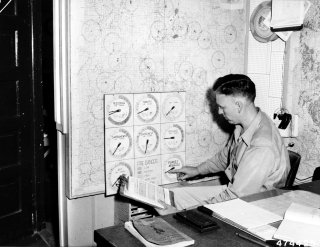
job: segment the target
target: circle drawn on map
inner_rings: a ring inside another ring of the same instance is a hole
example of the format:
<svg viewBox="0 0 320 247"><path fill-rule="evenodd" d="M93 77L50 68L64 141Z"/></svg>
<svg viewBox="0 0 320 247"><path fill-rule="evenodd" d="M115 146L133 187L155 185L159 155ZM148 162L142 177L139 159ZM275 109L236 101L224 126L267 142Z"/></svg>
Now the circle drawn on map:
<svg viewBox="0 0 320 247"><path fill-rule="evenodd" d="M93 119L102 120L103 118L103 104L102 100L98 98L94 98L94 100L93 100L91 105L90 106L90 110L89 110L92 115L95 118Z"/></svg>
<svg viewBox="0 0 320 247"><path fill-rule="evenodd" d="M163 135L164 143L165 145L168 150L173 151L173 152L178 150L184 143L184 131L180 125L178 124L171 124L164 132L164 137Z"/></svg>
<svg viewBox="0 0 320 247"><path fill-rule="evenodd" d="M202 31L199 35L198 39L198 43L199 47L203 49L207 49L211 46L212 40L211 34L207 31Z"/></svg>
<svg viewBox="0 0 320 247"><path fill-rule="evenodd" d="M114 87L114 80L109 78L109 74L105 73L100 73L102 74L99 74L96 80L96 84L99 90L103 93L107 93L112 91Z"/></svg>
<svg viewBox="0 0 320 247"><path fill-rule="evenodd" d="M99 38L101 31L101 29L99 23L93 20L89 20L85 22L84 23L82 27L82 34L86 41L90 42L94 42Z"/></svg>
<svg viewBox="0 0 320 247"><path fill-rule="evenodd" d="M191 40L197 40L202 30L201 26L199 22L194 21L194 22L189 23L188 28L188 35Z"/></svg>
<svg viewBox="0 0 320 247"><path fill-rule="evenodd" d="M136 137L136 142L137 148L140 153L144 155L149 155L154 153L158 147L159 143L159 134L157 130L154 127L150 126L146 126L148 127L143 127L138 133Z"/></svg>
<svg viewBox="0 0 320 247"><path fill-rule="evenodd" d="M98 147L103 146L103 139L102 141L101 136L103 136L103 131L96 127L92 127L89 131L88 136L89 143L94 147Z"/></svg>
<svg viewBox="0 0 320 247"><path fill-rule="evenodd" d="M224 67L225 63L225 56L223 52L219 51L216 52L212 55L211 62L214 68L218 69L222 69L220 68Z"/></svg>
<svg viewBox="0 0 320 247"><path fill-rule="evenodd" d="M132 112L132 108L131 103L127 97L123 95L115 95L111 101L107 103L106 110L106 115L108 116L108 120L115 125L122 125L126 123L127 123L131 116Z"/></svg>
<svg viewBox="0 0 320 247"><path fill-rule="evenodd" d="M139 120L145 123L149 123L153 121L158 116L159 112L159 103L157 99L151 94L146 94L148 95L143 95L138 101L135 108L136 113Z"/></svg>
<svg viewBox="0 0 320 247"><path fill-rule="evenodd" d="M111 132L110 138L108 141L109 150L108 151L109 155L118 158L123 158L129 153L132 148L132 138L130 134L127 130L123 129L116 129L112 134Z"/></svg>
<svg viewBox="0 0 320 247"><path fill-rule="evenodd" d="M172 29L173 29L174 34L173 38L184 37L186 34L188 29L188 25L186 20L183 18L176 18L173 23Z"/></svg>
<svg viewBox="0 0 320 247"><path fill-rule="evenodd" d="M227 141L228 135L221 130L222 129L217 129L214 133L214 134L213 138L215 143L219 145L221 145L225 143Z"/></svg>
<svg viewBox="0 0 320 247"><path fill-rule="evenodd" d="M95 11L101 16L106 16L110 14L113 10L114 5L112 0L96 0L94 1Z"/></svg>
<svg viewBox="0 0 320 247"><path fill-rule="evenodd" d="M112 166L108 174L108 178L109 186L112 190L116 192L118 189L119 184L117 182L118 178L122 175L124 174L127 176L132 176L133 174L133 173L132 169L128 163L124 162L119 162Z"/></svg>
<svg viewBox="0 0 320 247"><path fill-rule="evenodd" d="M173 93L171 93L167 95L163 102L162 111L163 116L168 120L170 121L174 121L178 119L182 114L184 109L184 103L183 99L179 93L177 92Z"/></svg>
<svg viewBox="0 0 320 247"><path fill-rule="evenodd" d="M271 31L269 27L268 27L263 23L265 19L271 11L271 1L263 1L265 2L260 3L254 10L251 15L250 22L250 29L253 36L257 41L264 43L275 40L279 37L276 34Z"/></svg>
<svg viewBox="0 0 320 247"><path fill-rule="evenodd" d="M151 32L150 30L152 38L158 41L160 41L164 39L166 31L165 29L165 25L164 23L159 21L155 21L152 25L151 28Z"/></svg>
<svg viewBox="0 0 320 247"><path fill-rule="evenodd" d="M226 27L224 31L224 36L225 40L227 43L231 43L235 42L235 41L237 37L237 31L235 27L231 25L230 25Z"/></svg>
<svg viewBox="0 0 320 247"><path fill-rule="evenodd" d="M197 123L196 118L192 116L188 116L187 118L186 116L186 132L189 134L195 132L195 131L197 128Z"/></svg>
<svg viewBox="0 0 320 247"><path fill-rule="evenodd" d="M209 146L212 140L212 136L211 131L207 130L204 129L203 131L202 129L198 135L198 142L201 147L205 147Z"/></svg>
<svg viewBox="0 0 320 247"><path fill-rule="evenodd" d="M110 53L112 53L120 51L122 48L122 40L118 34L113 33L109 33L104 39L104 40L103 44L105 49Z"/></svg>
<svg viewBox="0 0 320 247"><path fill-rule="evenodd" d="M197 68L194 70L193 77L192 76L193 80L193 81L195 85L200 86L206 84L206 82L207 72L202 68Z"/></svg>
<svg viewBox="0 0 320 247"><path fill-rule="evenodd" d="M156 92L160 90L160 84L155 77L151 76L152 77L148 77L143 80L142 84L140 84L139 91L150 92Z"/></svg>
<svg viewBox="0 0 320 247"><path fill-rule="evenodd" d="M147 58L141 61L139 68L141 74L144 78L149 77L152 75L154 75L156 69L156 65L153 59Z"/></svg>
<svg viewBox="0 0 320 247"><path fill-rule="evenodd" d="M159 11L159 14L167 18L173 16L174 14L174 5L172 1L173 0L156 0Z"/></svg>
<svg viewBox="0 0 320 247"><path fill-rule="evenodd" d="M191 78L193 73L193 65L189 62L183 62L179 67L179 74L182 79L187 80Z"/></svg>
<svg viewBox="0 0 320 247"><path fill-rule="evenodd" d="M108 61L110 68L115 71L119 71L123 70L126 65L126 55L123 53L119 51L118 52L114 52L109 56Z"/></svg>
<svg viewBox="0 0 320 247"><path fill-rule="evenodd" d="M172 154L174 155L171 155L164 161L163 166L163 173L167 181L173 182L177 181L177 174L175 173L166 173L166 171L170 170L173 166L175 170L176 169L179 169L183 167L184 166L184 162L182 157L181 156L177 154Z"/></svg>
<svg viewBox="0 0 320 247"><path fill-rule="evenodd" d="M132 88L132 83L130 79L126 76L120 76L115 80L114 89L116 93L122 93L131 92Z"/></svg>
<svg viewBox="0 0 320 247"><path fill-rule="evenodd" d="M139 0L126 0L125 5L125 10L126 8L129 12L133 12L138 9L139 5Z"/></svg>

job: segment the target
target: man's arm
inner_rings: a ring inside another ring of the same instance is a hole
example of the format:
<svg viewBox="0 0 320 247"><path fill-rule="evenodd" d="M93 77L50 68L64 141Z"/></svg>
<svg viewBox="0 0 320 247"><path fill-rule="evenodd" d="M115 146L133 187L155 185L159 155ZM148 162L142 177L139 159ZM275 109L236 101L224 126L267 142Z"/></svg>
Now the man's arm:
<svg viewBox="0 0 320 247"><path fill-rule="evenodd" d="M232 199L251 194L260 192L260 190L267 180L269 176L272 176L273 171L276 158L275 154L271 147L250 147L242 158L239 164L238 169L235 175L232 184L230 181L226 190L215 197L205 203L215 203Z"/></svg>
<svg viewBox="0 0 320 247"><path fill-rule="evenodd" d="M226 146L219 152L210 159L207 160L196 167L189 166L185 166L179 169L175 169L168 172L171 173L180 173L178 180L186 180L186 179L194 177L200 174L203 175L210 173L213 173L225 170L227 166L228 156L228 152L229 148Z"/></svg>
<svg viewBox="0 0 320 247"><path fill-rule="evenodd" d="M230 147L231 143L231 139L228 144L220 151L214 155L211 159L209 159L202 163L198 166L197 167L200 174L203 175L210 173L217 173L215 172L225 171L228 165L228 154Z"/></svg>

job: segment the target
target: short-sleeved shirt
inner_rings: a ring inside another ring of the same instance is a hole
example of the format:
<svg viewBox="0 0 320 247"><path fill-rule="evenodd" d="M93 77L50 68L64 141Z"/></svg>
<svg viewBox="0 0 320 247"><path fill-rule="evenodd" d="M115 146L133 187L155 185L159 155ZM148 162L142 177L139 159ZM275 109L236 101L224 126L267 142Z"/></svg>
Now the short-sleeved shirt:
<svg viewBox="0 0 320 247"><path fill-rule="evenodd" d="M290 164L288 152L281 136L277 128L270 118L263 112L259 109L258 113L247 130L241 136L242 127L237 124L231 137L225 147L212 158L201 164L197 168L201 174L213 173L221 171L224 171L230 182L224 191L210 200L206 203L214 203L228 200L251 194L282 187L285 185L286 179L290 170Z"/></svg>

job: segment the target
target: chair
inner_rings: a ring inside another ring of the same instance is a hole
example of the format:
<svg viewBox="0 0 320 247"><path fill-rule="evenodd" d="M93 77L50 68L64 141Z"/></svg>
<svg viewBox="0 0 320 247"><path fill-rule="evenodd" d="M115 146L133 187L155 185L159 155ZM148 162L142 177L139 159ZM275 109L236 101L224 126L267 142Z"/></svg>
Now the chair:
<svg viewBox="0 0 320 247"><path fill-rule="evenodd" d="M289 187L293 186L294 181L296 177L296 176L299 166L301 158L301 155L297 153L290 150L288 150L290 162L291 168L286 181L285 186L285 187Z"/></svg>

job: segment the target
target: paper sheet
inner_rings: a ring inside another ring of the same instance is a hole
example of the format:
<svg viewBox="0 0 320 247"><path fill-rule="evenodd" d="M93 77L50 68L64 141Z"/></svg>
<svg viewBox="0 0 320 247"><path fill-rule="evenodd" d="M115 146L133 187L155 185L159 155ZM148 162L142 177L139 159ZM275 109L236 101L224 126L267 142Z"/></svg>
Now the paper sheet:
<svg viewBox="0 0 320 247"><path fill-rule="evenodd" d="M273 236L277 230L278 229L274 227L269 225L265 225L260 227L250 229L250 232L254 234L254 235L259 237L263 240L272 240L273 238Z"/></svg>
<svg viewBox="0 0 320 247"><path fill-rule="evenodd" d="M303 23L304 13L304 2L306 1L300 0L293 1L291 0L287 1L283 0L273 0L272 3L272 14L271 25L272 27L276 27L297 26L302 24Z"/></svg>
<svg viewBox="0 0 320 247"><path fill-rule="evenodd" d="M213 211L214 213L219 215L247 229L255 228L261 226L266 225L270 223L282 220L283 218L273 213L253 205L244 201L240 199L235 199L229 201L213 204L205 205L205 207Z"/></svg>
<svg viewBox="0 0 320 247"><path fill-rule="evenodd" d="M291 241L297 243L303 244L305 246L320 246L320 236L319 234L320 230L320 226L315 226L294 221L284 220L281 224L276 233L274 236L276 238Z"/></svg>
<svg viewBox="0 0 320 247"><path fill-rule="evenodd" d="M296 191L291 191L278 196L272 197L265 199L252 202L250 204L254 205L267 210L276 214L283 217L286 211L292 203L296 203L301 205L313 207L319 207L320 203L320 195L315 194L311 192L298 190Z"/></svg>

